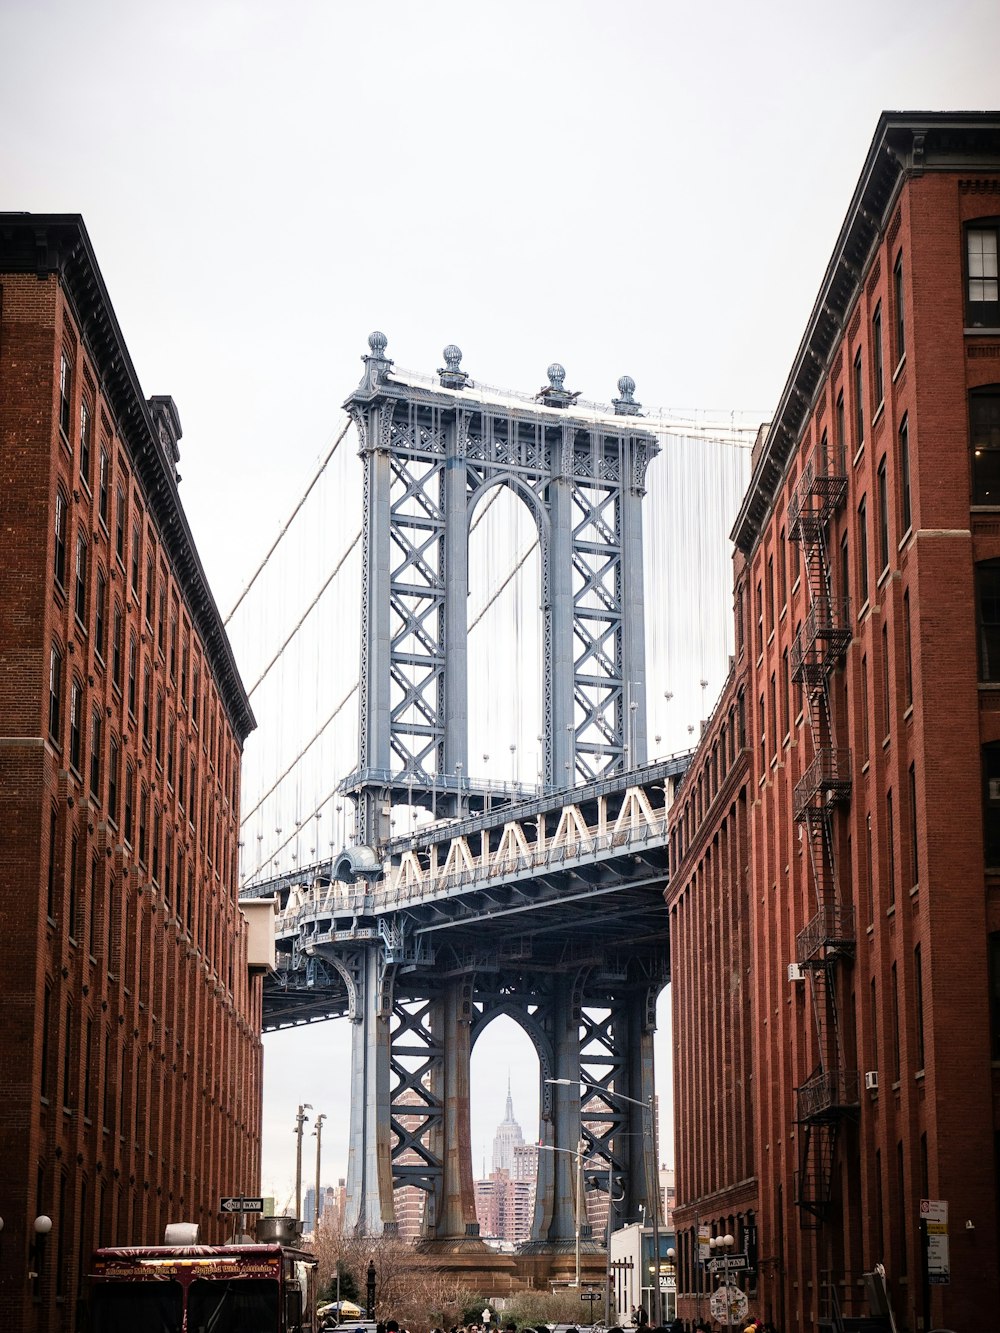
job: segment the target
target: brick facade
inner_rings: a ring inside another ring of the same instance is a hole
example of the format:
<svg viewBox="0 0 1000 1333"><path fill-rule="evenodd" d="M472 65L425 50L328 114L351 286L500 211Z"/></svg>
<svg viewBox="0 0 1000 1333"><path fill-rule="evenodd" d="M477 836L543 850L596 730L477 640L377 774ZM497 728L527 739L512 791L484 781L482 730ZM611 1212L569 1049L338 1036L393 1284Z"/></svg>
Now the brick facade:
<svg viewBox="0 0 1000 1333"><path fill-rule="evenodd" d="M750 1308L783 1331L831 1327L836 1303L847 1316L864 1313L862 1274L883 1262L899 1328L975 1328L998 1303L998 1145L1000 1138L1000 869L993 851L1000 799L991 802L992 744L1000 740L1000 672L984 665L994 615L986 562L1000 559L1000 492L990 494L990 451L1000 449L1000 418L980 429L971 420L975 389L995 384L1000 410L1000 319L983 323L970 303L969 223L987 231L1000 217L1000 115L913 116L883 115L778 410L756 450L750 487L734 530L737 658L731 676L672 811L671 927L677 1072L677 1214L682 1318L707 1313L696 1243L699 1223L756 1251ZM920 1199L948 1202L951 1282L924 1286ZM722 747L722 731L743 701L744 743Z"/></svg>
<svg viewBox="0 0 1000 1333"><path fill-rule="evenodd" d="M207 1241L224 1238L217 1195L258 1190L261 1087L260 981L247 972L246 924L237 904L240 751L254 720L178 498L176 465L180 423L171 399L143 399L81 219L0 215L0 828L0 946L4 979L0 1153L3 1159L0 1325L7 1331L72 1329L90 1251L96 1245L157 1243L170 1220L197 1220ZM31 1223L42 1213L53 1220L41 1263L30 1263Z"/></svg>

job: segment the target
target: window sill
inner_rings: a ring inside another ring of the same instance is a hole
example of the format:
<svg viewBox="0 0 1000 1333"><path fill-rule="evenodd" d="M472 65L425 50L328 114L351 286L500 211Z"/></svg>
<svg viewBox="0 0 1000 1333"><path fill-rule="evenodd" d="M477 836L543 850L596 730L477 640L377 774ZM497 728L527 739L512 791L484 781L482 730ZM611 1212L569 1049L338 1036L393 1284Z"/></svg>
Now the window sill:
<svg viewBox="0 0 1000 1333"><path fill-rule="evenodd" d="M882 746L883 751L887 750L891 743L891 735L887 736L883 739Z"/></svg>
<svg viewBox="0 0 1000 1333"><path fill-rule="evenodd" d="M909 542L913 534L912 523L906 530L897 545L897 551L900 553Z"/></svg>
<svg viewBox="0 0 1000 1333"><path fill-rule="evenodd" d="M912 886L908 892L911 899L917 895L919 891L919 884L915 884L917 885Z"/></svg>
<svg viewBox="0 0 1000 1333"><path fill-rule="evenodd" d="M925 1080L925 1069L922 1068L914 1072L914 1080L919 1082Z"/></svg>
<svg viewBox="0 0 1000 1333"><path fill-rule="evenodd" d="M892 375L892 382L895 384L906 364L906 354L905 351L900 358Z"/></svg>
<svg viewBox="0 0 1000 1333"><path fill-rule="evenodd" d="M890 566L886 564L878 576L876 583L876 588L880 590L890 577Z"/></svg>
<svg viewBox="0 0 1000 1333"><path fill-rule="evenodd" d="M896 906L894 902L890 903L886 910L885 914L887 918L894 917L896 910Z"/></svg>
<svg viewBox="0 0 1000 1333"><path fill-rule="evenodd" d="M870 608L869 598L867 596L857 612L857 621L860 623L868 615Z"/></svg>
<svg viewBox="0 0 1000 1333"><path fill-rule="evenodd" d="M883 396L874 413L872 419L872 427L874 428L880 420L884 414L885 408L885 400Z"/></svg>
<svg viewBox="0 0 1000 1333"><path fill-rule="evenodd" d="M1000 336L1000 327L980 326L968 326L963 329L964 336Z"/></svg>
<svg viewBox="0 0 1000 1333"><path fill-rule="evenodd" d="M864 441L858 446L852 460L852 466L857 467L864 453Z"/></svg>
<svg viewBox="0 0 1000 1333"><path fill-rule="evenodd" d="M913 712L913 705L911 702L904 711L903 716L903 720L905 721L909 720L912 716Z"/></svg>

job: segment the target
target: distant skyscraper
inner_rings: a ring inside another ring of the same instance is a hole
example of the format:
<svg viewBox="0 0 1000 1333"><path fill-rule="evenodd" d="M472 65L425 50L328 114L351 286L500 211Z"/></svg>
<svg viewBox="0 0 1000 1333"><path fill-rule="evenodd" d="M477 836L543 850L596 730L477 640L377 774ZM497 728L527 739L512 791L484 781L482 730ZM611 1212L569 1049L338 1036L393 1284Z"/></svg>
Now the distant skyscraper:
<svg viewBox="0 0 1000 1333"><path fill-rule="evenodd" d="M537 1170L537 1146L525 1144L521 1127L514 1117L509 1079L504 1119L497 1128L493 1150L493 1169L488 1179L475 1182L477 1216L484 1237L517 1244L529 1238L534 1207L535 1181Z"/></svg>
<svg viewBox="0 0 1000 1333"><path fill-rule="evenodd" d="M493 1172L506 1171L510 1177L515 1177L515 1149L525 1146L521 1127L514 1117L510 1081L508 1077L508 1089L504 1119L498 1127L494 1140L493 1155Z"/></svg>

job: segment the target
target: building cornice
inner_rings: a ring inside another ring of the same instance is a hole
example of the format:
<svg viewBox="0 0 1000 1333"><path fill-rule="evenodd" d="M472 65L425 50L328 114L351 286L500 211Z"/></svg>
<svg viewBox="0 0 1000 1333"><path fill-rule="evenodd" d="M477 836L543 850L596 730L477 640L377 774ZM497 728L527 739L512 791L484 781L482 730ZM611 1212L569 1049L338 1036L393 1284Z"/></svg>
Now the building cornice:
<svg viewBox="0 0 1000 1333"><path fill-rule="evenodd" d="M257 725L225 629L203 567L178 492L178 480L142 391L81 215L72 214L1 213L0 218L0 273L34 274L39 278L58 277L101 383L102 391L113 413L177 577L186 604L218 682L226 712L241 744ZM152 401L166 405L166 398Z"/></svg>
<svg viewBox="0 0 1000 1333"><path fill-rule="evenodd" d="M799 443L851 311L860 292L873 249L881 237L904 180L930 172L1000 170L1000 112L883 112L772 422L754 464L749 486L730 536L746 556L755 548L785 474L786 465Z"/></svg>

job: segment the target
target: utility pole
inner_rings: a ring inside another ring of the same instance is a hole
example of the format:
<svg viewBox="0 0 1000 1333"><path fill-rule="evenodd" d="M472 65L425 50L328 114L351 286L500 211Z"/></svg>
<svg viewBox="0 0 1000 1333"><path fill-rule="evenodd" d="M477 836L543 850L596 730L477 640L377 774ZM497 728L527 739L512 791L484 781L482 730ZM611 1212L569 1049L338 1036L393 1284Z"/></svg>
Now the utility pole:
<svg viewBox="0 0 1000 1333"><path fill-rule="evenodd" d="M320 1221L322 1210L320 1187L321 1167L321 1141L322 1125L326 1118L325 1114L320 1113L316 1118L314 1133L317 1139L316 1152L315 1185L314 1230L314 1236L318 1239Z"/></svg>
<svg viewBox="0 0 1000 1333"><path fill-rule="evenodd" d="M296 1164L296 1220L301 1224L302 1214L301 1184L302 1178L302 1149L303 1127L309 1118L304 1112L308 1109L313 1109L311 1104L306 1103L298 1105L295 1133L297 1137Z"/></svg>

